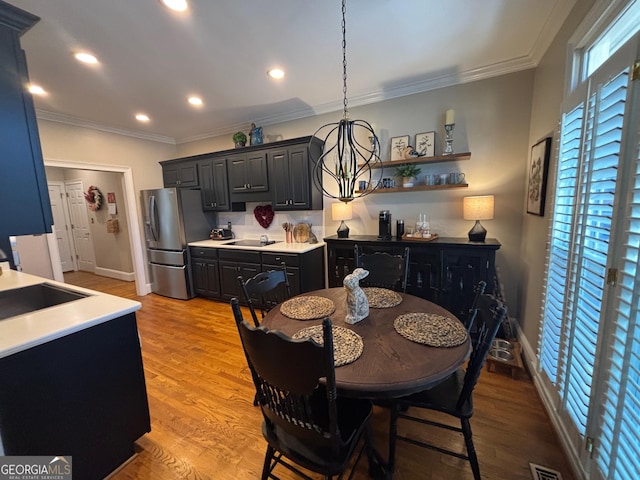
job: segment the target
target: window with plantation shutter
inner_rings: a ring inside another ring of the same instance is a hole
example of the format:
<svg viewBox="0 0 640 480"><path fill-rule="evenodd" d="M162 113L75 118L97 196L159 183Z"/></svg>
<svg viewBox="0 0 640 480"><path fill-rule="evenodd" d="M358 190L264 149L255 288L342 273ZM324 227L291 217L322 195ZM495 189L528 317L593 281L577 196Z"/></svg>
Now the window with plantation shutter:
<svg viewBox="0 0 640 480"><path fill-rule="evenodd" d="M565 295L565 287L567 274L576 196L577 169L580 150L584 110L584 106L580 104L564 116L561 130L555 200L555 205L551 229L551 237L545 302L540 355L540 364L552 382L557 385L559 364L559 349L561 341Z"/></svg>
<svg viewBox="0 0 640 480"><path fill-rule="evenodd" d="M557 160L550 227L538 357L543 389L555 403L556 417L568 446L590 480L637 480L640 476L640 141L640 73L632 74L640 49L640 35L635 23L636 34L605 61L566 99L558 137ZM640 60L635 68L640 72Z"/></svg>
<svg viewBox="0 0 640 480"><path fill-rule="evenodd" d="M562 151L568 150L566 155L561 154L559 161L558 181L551 236L551 241L543 331L558 332L558 336L566 338L557 345L552 341L548 346L544 340L542 352L551 350L549 376L557 383L563 406L574 422L574 426L580 435L585 435L588 420L593 377L601 318L612 220L628 78L628 69L590 93L584 131L582 153L575 146L576 136L579 132L579 107L565 116L561 137ZM543 358L543 369L547 366Z"/></svg>
<svg viewBox="0 0 640 480"><path fill-rule="evenodd" d="M606 386L599 425L599 447L596 451L596 461L603 478L637 478L640 474L640 285L639 277L640 271L640 152L638 112L636 112L635 127L629 128L632 132L634 161L629 173L627 204L622 230L623 240L621 259L618 264L619 271L615 315L608 352L610 352L606 366Z"/></svg>

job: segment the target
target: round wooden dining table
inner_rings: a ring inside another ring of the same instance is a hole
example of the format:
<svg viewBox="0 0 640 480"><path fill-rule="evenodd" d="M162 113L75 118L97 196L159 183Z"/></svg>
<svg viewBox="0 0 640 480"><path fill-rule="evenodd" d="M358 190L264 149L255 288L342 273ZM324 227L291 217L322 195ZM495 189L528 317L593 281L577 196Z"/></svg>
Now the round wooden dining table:
<svg viewBox="0 0 640 480"><path fill-rule="evenodd" d="M338 287L314 291L303 294L328 298L334 302L336 309L330 316L334 326L342 326L355 332L363 338L363 350L361 356L351 363L337 367L335 371L337 388L339 395L376 400L396 398L427 389L437 384L459 368L468 358L471 348L469 337L460 345L453 347L434 347L408 340L394 330L394 320L400 315L407 313L429 313L445 316L459 321L454 315L445 309L427 300L407 294L400 293L402 301L399 305L389 308L370 308L368 317L355 324L347 324L344 320L347 313L346 292L344 288ZM282 314L279 305L270 310L261 324L269 329L278 329L290 337L303 328L322 323L322 319L308 320L295 320Z"/></svg>

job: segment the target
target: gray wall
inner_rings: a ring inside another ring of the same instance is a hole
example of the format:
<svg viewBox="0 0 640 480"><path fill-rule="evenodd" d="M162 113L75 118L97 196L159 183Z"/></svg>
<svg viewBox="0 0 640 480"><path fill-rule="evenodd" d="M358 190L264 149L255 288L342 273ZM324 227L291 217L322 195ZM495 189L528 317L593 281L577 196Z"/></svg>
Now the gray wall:
<svg viewBox="0 0 640 480"><path fill-rule="evenodd" d="M595 0L582 0L578 2L536 69L532 102L531 128L529 134L529 144L533 145L542 137L553 134L552 152L549 170L550 176L549 185L553 184L556 165L554 152L557 146L557 130L560 119L564 88L565 74L567 67L567 45L569 39L585 16L595 3ZM550 201L553 192L547 190L547 205L544 217L526 215L523 223L521 247L522 269L521 277L523 281L522 289L520 326L531 348L530 355L537 351L541 311L548 232L550 224Z"/></svg>

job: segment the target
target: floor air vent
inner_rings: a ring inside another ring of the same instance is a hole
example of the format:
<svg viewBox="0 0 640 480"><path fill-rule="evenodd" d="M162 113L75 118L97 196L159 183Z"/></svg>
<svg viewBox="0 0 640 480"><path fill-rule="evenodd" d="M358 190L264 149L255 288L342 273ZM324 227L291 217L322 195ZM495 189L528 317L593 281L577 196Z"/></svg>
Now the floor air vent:
<svg viewBox="0 0 640 480"><path fill-rule="evenodd" d="M562 476L560 472L553 470L549 468L534 464L530 462L530 466L533 480L562 480Z"/></svg>

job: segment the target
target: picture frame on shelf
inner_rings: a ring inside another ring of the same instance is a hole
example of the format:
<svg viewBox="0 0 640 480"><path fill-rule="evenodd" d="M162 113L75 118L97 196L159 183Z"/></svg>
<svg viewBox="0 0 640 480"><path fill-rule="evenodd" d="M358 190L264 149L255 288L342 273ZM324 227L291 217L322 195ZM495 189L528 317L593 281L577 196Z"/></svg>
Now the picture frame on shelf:
<svg viewBox="0 0 640 480"><path fill-rule="evenodd" d="M430 131L432 132L419 133L415 135L415 149L418 153L420 157L431 157L435 156L435 131Z"/></svg>
<svg viewBox="0 0 640 480"><path fill-rule="evenodd" d="M404 160L403 153L407 146L409 146L409 134L404 136L391 137L391 142L390 161Z"/></svg>
<svg viewBox="0 0 640 480"><path fill-rule="evenodd" d="M527 194L527 213L540 216L544 216L544 212L548 173L551 145L551 137L546 137L541 140L532 147L529 168L529 174Z"/></svg>

